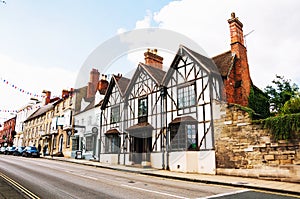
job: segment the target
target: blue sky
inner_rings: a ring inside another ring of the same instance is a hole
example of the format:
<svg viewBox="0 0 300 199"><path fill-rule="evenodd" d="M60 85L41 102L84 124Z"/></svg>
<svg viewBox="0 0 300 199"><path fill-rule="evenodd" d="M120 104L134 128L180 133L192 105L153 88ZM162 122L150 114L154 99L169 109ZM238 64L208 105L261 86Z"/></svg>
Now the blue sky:
<svg viewBox="0 0 300 199"><path fill-rule="evenodd" d="M0 110L15 110L27 103L30 97L13 89L11 83L25 90L40 94L43 89L51 90L54 95L59 95L62 89L73 87L75 80L82 65L90 54L100 45L107 40L122 32L142 28L157 27L174 31L184 35L196 42L212 57L230 49L229 27L227 21L230 17L231 12L235 12L244 25L244 34L251 32L246 38L251 77L253 81L259 88L263 88L272 82L276 74L285 76L300 85L300 58L299 54L300 44L300 1L294 0L263 1L257 0L228 0L224 1L214 0L181 0L177 1L163 0L132 0L128 1L80 0L6 0L6 4L0 3L0 81ZM143 61L142 53L128 55L125 59L132 64L130 70L139 61ZM0 119L7 116L0 112ZM4 84L3 79L8 80L10 84Z"/></svg>

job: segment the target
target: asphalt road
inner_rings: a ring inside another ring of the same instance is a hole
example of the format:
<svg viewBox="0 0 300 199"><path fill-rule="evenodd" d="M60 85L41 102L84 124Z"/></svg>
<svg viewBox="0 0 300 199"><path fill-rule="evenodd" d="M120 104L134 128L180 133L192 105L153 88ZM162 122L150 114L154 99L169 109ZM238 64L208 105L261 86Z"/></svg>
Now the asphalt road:
<svg viewBox="0 0 300 199"><path fill-rule="evenodd" d="M204 184L154 177L105 169L75 164L44 159L39 159L0 155L0 174L6 178L5 181L10 180L11 184L29 198L65 198L63 199L72 198L147 198L227 198L255 199L259 198L268 199L288 199L297 198L291 196L274 194L274 193L259 192L238 188Z"/></svg>

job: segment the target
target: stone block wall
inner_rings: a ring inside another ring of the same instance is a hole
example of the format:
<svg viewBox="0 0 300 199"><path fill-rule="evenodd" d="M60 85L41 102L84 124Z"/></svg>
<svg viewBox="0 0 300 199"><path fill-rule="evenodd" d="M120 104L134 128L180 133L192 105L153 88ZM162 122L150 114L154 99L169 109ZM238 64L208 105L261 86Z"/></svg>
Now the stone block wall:
<svg viewBox="0 0 300 199"><path fill-rule="evenodd" d="M218 107L220 111L219 115L214 124L215 132L216 167L220 169L259 169L269 167L276 168L281 168L285 165L300 165L300 139L291 141L281 140L277 141L273 140L272 135L266 128L265 130L261 124L253 124L249 114L240 107L235 105L225 104L219 104Z"/></svg>

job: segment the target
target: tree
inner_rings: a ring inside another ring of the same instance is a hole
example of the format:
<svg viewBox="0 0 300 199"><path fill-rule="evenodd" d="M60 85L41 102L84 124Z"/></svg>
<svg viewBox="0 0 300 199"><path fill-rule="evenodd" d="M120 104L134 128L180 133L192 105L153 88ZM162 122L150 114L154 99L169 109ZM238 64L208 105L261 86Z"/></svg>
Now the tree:
<svg viewBox="0 0 300 199"><path fill-rule="evenodd" d="M269 85L264 89L269 98L269 100L271 111L277 113L281 113L282 109L282 108L286 102L293 98L297 96L299 88L298 87L295 83L291 85L291 80L287 79L286 79L282 76L276 75L276 78L272 81L273 85L271 86Z"/></svg>
<svg viewBox="0 0 300 199"><path fill-rule="evenodd" d="M289 114L300 113L300 97L295 97L297 98L292 98L286 102L282 108L282 113L287 114Z"/></svg>

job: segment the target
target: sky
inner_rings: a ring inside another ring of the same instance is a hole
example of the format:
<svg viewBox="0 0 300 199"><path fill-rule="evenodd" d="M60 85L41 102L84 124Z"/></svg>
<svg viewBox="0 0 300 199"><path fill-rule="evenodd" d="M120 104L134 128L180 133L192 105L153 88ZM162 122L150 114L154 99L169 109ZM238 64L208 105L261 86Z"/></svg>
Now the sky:
<svg viewBox="0 0 300 199"><path fill-rule="evenodd" d="M228 22L231 12L235 12L237 16L244 25L244 31L251 77L255 85L262 89L271 83L276 74L281 75L300 86L300 67L297 67L300 62L300 25L300 1L294 0L268 0L264 1L254 0L228 0L224 1L216 0L182 0L178 1L164 0L155 1L151 0L112 1L96 0L46 0L42 1L30 0L5 0L6 4L0 2L0 121L12 115L3 110L15 110L25 105L33 95L40 96L43 90L50 90L53 96L59 96L62 89L69 89L74 87L77 76L83 64L92 52L100 45L111 38L119 34L137 29L154 27L174 31L184 35L197 43L204 49L208 56L212 57L226 51L230 50L230 39ZM144 62L142 52L136 52L122 57L115 62L120 65L127 60L130 66L122 65L122 68L114 67L122 72L124 68L133 70L138 61ZM168 67L170 60L166 59L164 65Z"/></svg>

